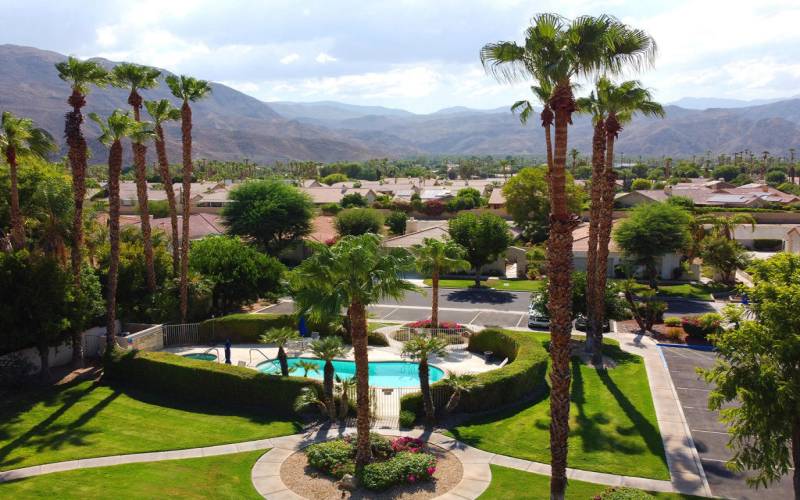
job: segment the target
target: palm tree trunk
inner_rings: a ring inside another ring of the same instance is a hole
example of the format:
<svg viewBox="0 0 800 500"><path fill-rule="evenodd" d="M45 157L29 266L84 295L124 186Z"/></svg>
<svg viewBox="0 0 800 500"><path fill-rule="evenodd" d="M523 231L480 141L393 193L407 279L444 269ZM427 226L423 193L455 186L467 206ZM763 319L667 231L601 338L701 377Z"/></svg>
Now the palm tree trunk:
<svg viewBox="0 0 800 500"><path fill-rule="evenodd" d="M420 383L420 388L422 395L424 409L426 416L427 423L432 424L435 420L435 415L433 402L429 380L429 367L427 361L426 352L425 354L420 360L418 367L418 372Z"/></svg>
<svg viewBox="0 0 800 500"><path fill-rule="evenodd" d="M171 225L171 230L173 266L173 274L178 276L180 268L180 249L179 244L177 210L174 190L170 173L162 125L158 124L155 128L156 136L155 142L160 174L166 195L170 213Z"/></svg>
<svg viewBox="0 0 800 500"><path fill-rule="evenodd" d="M605 126L604 121L601 117L595 125L593 135L591 195L587 262L586 287L587 321L586 352L592 352L595 341L595 311L594 306L596 298L596 276L598 245L598 233L602 200L604 155L605 149Z"/></svg>
<svg viewBox="0 0 800 500"><path fill-rule="evenodd" d="M39 354L40 358L40 369L39 376L41 382L46 383L51 380L51 374L49 364L49 356L50 346L45 342L39 342L37 345L37 350Z"/></svg>
<svg viewBox="0 0 800 500"><path fill-rule="evenodd" d="M289 376L288 362L286 354L284 349L281 344L278 349L278 358L281 370L281 374L285 377Z"/></svg>
<svg viewBox="0 0 800 500"><path fill-rule="evenodd" d="M10 169L10 181L11 185L10 202L11 234L11 239L13 250L19 250L23 248L25 243L25 237L20 208L17 174L18 169L16 151L14 147L8 146L5 152L6 159Z"/></svg>
<svg viewBox="0 0 800 500"><path fill-rule="evenodd" d="M793 483L793 487L795 500L800 500L800 468L796 467L799 462L800 464L800 418L795 413L795 415L792 421L792 437L791 441L792 457L792 463L794 464Z"/></svg>
<svg viewBox="0 0 800 500"><path fill-rule="evenodd" d="M356 366L356 383L357 429L356 452L356 469L359 473L371 459L371 452L369 439L370 417L369 387L366 312L364 305L354 301L350 306L349 311L351 323L353 349Z"/></svg>
<svg viewBox="0 0 800 500"><path fill-rule="evenodd" d="M323 389L325 401L330 420L333 421L336 419L336 412L334 394L333 396L334 388L334 368L330 360L326 360L324 367L324 378Z"/></svg>
<svg viewBox="0 0 800 500"><path fill-rule="evenodd" d="M613 111L606 121L605 151L606 155L604 170L601 179L602 188L601 195L601 205L599 217L598 238L598 251L596 261L596 276L593 308L594 333L595 339L593 344L592 357L593 363L599 367L602 363L602 350L603 328L605 317L605 292L607 281L609 248L613 224L613 209L616 175L613 167L614 149L615 140L621 128Z"/></svg>
<svg viewBox="0 0 800 500"><path fill-rule="evenodd" d="M149 293L154 293L156 290L156 282L152 241L152 234L150 220L147 189L146 168L146 147L142 144L133 143L133 149L135 172L135 176L137 191L137 200L139 207L146 272L146 282Z"/></svg>
<svg viewBox="0 0 800 500"><path fill-rule="evenodd" d="M87 163L87 146L81 130L83 119L81 109L85 104L85 98L81 92L74 89L68 100L69 105L73 108L71 112L67 113L65 123L65 135L69 149L68 155L72 176L74 206L72 230L72 239L71 260L73 275L76 285L80 285L80 270L82 260L81 256L84 239L83 224L83 207L86 189L85 182Z"/></svg>
<svg viewBox="0 0 800 500"><path fill-rule="evenodd" d="M439 281L439 272L438 268L435 268L432 274L432 300L431 323L431 328L438 328L439 323L438 320L438 303Z"/></svg>
<svg viewBox="0 0 800 500"><path fill-rule="evenodd" d="M119 187L122 159L122 147L118 139L110 147L108 166L109 166L108 179L109 201L109 226L110 260L107 283L107 354L112 352L115 346L116 328L116 298L120 252L120 198Z"/></svg>
<svg viewBox="0 0 800 500"><path fill-rule="evenodd" d="M183 172L183 180L181 198L183 216L182 221L181 255L180 264L180 310L182 322L186 323L188 318L188 262L189 244L190 190L193 166L192 161L192 113L189 103L185 101L181 108L182 146Z"/></svg>
<svg viewBox="0 0 800 500"><path fill-rule="evenodd" d="M475 276L474 274L475 287L478 288L480 287L481 270L481 266L476 264L475 269Z"/></svg>
<svg viewBox="0 0 800 500"><path fill-rule="evenodd" d="M567 441L569 431L570 379L570 354L572 285L571 281L573 230L577 222L575 216L568 211L565 184L565 169L568 135L568 126L571 122L571 116L575 109L575 101L568 81L561 81L556 86L550 105L555 113L555 141L553 167L550 177L551 186L550 195L551 212L550 219L550 232L548 244L548 280L551 345L552 370L550 375L551 387L551 413L550 436L551 460L551 499L562 500L566 489Z"/></svg>
<svg viewBox="0 0 800 500"><path fill-rule="evenodd" d="M547 175L548 189L550 189L550 174L553 168L553 146L551 136L551 129L554 117L551 108L546 103L540 115L541 117L542 125L545 131L546 154L547 168Z"/></svg>
<svg viewBox="0 0 800 500"><path fill-rule="evenodd" d="M454 411L457 407L460 401L461 394L461 390L455 390L449 399L445 407L446 412L450 413Z"/></svg>

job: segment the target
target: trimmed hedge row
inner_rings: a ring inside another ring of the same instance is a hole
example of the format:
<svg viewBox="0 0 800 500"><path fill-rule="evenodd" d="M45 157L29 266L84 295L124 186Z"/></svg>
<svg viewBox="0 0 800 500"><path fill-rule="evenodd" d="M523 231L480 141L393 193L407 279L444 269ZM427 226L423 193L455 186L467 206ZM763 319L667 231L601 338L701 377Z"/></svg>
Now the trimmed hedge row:
<svg viewBox="0 0 800 500"><path fill-rule="evenodd" d="M523 332L504 331L499 329L486 329L470 337L468 350L477 353L492 351L497 358L509 358L505 367L476 375L475 380L469 391L463 393L456 411L470 413L495 409L514 402L546 388L545 376L548 362L548 354L541 342ZM422 399L420 393L412 393L401 398L401 411L413 413L419 418L423 415ZM441 381L431 385L431 390L444 395L435 394L434 400L445 401L451 396L451 390Z"/></svg>
<svg viewBox="0 0 800 500"><path fill-rule="evenodd" d="M104 379L111 382L168 398L193 402L208 403L212 402L239 407L255 408L265 415L287 417L295 416L292 405L302 389L307 386L322 386L319 382L306 378L269 375L248 368L192 359L164 352L116 351L105 360Z"/></svg>

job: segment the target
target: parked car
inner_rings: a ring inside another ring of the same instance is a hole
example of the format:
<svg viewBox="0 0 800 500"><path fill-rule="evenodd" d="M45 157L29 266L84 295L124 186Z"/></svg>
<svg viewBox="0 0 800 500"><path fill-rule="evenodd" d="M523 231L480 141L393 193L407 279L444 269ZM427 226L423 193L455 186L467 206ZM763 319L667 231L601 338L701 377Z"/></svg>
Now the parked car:
<svg viewBox="0 0 800 500"><path fill-rule="evenodd" d="M574 325L575 329L583 332L587 331L587 319L584 315L579 313L576 317ZM603 324L603 332L606 333L610 332L610 322L606 317Z"/></svg>
<svg viewBox="0 0 800 500"><path fill-rule="evenodd" d="M549 328L550 322L549 314L543 304L540 304L540 295L536 294L532 296L532 297L529 309L528 327L532 329L537 328Z"/></svg>

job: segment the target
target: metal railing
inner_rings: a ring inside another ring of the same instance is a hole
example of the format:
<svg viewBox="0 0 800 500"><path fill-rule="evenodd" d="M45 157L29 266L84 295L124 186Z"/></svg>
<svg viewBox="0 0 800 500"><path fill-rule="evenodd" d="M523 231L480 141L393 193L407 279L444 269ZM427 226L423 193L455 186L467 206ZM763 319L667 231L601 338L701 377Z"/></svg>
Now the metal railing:
<svg viewBox="0 0 800 500"><path fill-rule="evenodd" d="M417 337L433 337L444 341L449 345L462 345L468 343L471 332L464 328L422 328L402 326L392 334L394 339L401 342L405 342Z"/></svg>
<svg viewBox="0 0 800 500"><path fill-rule="evenodd" d="M201 354L207 354L211 352L215 352L216 357L216 361L221 363L225 360L221 357L219 349L216 347L212 347L207 349Z"/></svg>
<svg viewBox="0 0 800 500"><path fill-rule="evenodd" d="M254 351L260 354L269 362L273 361L275 361L264 353L264 352L257 348L250 348L249 351L249 361L248 366L252 366L253 365L252 354Z"/></svg>
<svg viewBox="0 0 800 500"><path fill-rule="evenodd" d="M163 335L163 343L165 347L198 344L202 343L200 338L199 323L190 323L186 324L165 325L162 327Z"/></svg>

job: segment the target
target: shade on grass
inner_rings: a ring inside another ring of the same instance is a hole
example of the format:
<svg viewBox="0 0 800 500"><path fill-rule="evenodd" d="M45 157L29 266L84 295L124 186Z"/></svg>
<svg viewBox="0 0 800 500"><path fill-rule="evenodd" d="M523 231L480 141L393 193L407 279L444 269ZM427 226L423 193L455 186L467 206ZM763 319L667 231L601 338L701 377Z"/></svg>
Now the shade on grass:
<svg viewBox="0 0 800 500"><path fill-rule="evenodd" d="M540 291L543 287L543 282L539 280L516 280L499 279L495 280L481 281L481 285L499 290L514 291ZM474 280L464 279L443 279L439 281L440 288L467 288L474 285ZM431 279L425 279L424 283L429 286L431 285Z"/></svg>
<svg viewBox="0 0 800 500"><path fill-rule="evenodd" d="M86 381L73 385L24 393L0 400L0 471L45 463L120 454L181 449L260 439L299 432L299 426L296 422L266 418L254 411L230 410L212 406L185 405Z"/></svg>
<svg viewBox="0 0 800 500"><path fill-rule="evenodd" d="M549 477L542 475L499 466L491 465L492 479L490 486L479 498L479 500L493 500L524 499L533 500L540 499L544 500L549 499ZM566 495L566 500L584 500L591 499L605 490L609 486L574 480L569 480ZM650 493L658 499L669 500L691 499L702 498L693 496L670 493Z"/></svg>
<svg viewBox="0 0 800 500"><path fill-rule="evenodd" d="M220 456L130 464L47 474L18 481L0 484L0 498L50 499L57 498L61 500L77 499L164 498L199 499L260 499L261 497L253 487L250 474L252 466L265 450Z"/></svg>
<svg viewBox="0 0 800 500"><path fill-rule="evenodd" d="M597 370L573 358L570 418L570 434L568 442L568 465L573 468L624 475L669 480L669 474L642 358L622 351L614 341L604 345L604 352L618 362L615 368L608 370ZM452 429L451 434L465 443L487 451L544 463L550 462L549 439L549 398L545 395L536 401L510 409L472 419ZM548 341L548 335L532 333L544 342Z"/></svg>

